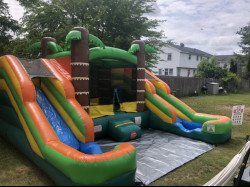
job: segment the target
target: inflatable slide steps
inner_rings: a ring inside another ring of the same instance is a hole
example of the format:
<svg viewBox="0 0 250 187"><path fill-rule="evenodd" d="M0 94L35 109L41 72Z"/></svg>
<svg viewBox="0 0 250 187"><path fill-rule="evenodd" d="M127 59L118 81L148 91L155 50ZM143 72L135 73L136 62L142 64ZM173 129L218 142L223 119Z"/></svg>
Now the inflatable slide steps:
<svg viewBox="0 0 250 187"><path fill-rule="evenodd" d="M139 138L141 137L141 127L140 127L137 125L131 120L124 118L122 119L115 119L110 121L109 124L109 136L115 140L120 142L124 142Z"/></svg>

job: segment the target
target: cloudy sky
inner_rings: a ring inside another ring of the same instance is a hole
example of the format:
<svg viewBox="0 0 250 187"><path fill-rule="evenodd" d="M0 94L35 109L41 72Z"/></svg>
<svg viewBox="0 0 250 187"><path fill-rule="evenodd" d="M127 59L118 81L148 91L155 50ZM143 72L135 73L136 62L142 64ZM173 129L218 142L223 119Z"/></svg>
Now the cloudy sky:
<svg viewBox="0 0 250 187"><path fill-rule="evenodd" d="M238 43L240 40L240 36L235 33L242 27L246 25L250 22L250 0L157 0L155 7L155 12L148 16L162 20L167 20L159 26L159 30L163 30L168 39L171 39L178 44L181 42L185 44L185 46L199 49L214 55L219 55L232 54L235 52L240 52L240 48L238 47ZM23 10L15 0L3 0L8 3L10 8L10 12L16 20L22 18Z"/></svg>

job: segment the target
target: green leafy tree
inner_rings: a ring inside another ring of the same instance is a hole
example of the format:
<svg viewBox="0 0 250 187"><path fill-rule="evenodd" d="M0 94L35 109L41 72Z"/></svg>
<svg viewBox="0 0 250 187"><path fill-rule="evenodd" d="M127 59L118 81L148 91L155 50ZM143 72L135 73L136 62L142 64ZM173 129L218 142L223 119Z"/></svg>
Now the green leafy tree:
<svg viewBox="0 0 250 187"><path fill-rule="evenodd" d="M229 91L235 91L235 89L237 89L238 84L240 80L240 79L237 75L237 74L227 70L227 69L219 67L214 57L213 57L209 59L203 58L202 60L198 66L195 76L195 77L204 78L211 78L218 79L222 80L222 86L228 90Z"/></svg>
<svg viewBox="0 0 250 187"><path fill-rule="evenodd" d="M250 21L246 26L242 27L237 33L237 34L241 35L241 40L239 44L239 45L242 49L242 51L244 55L239 55L238 53L237 58L239 59L241 67L240 72L242 78L250 78Z"/></svg>
<svg viewBox="0 0 250 187"><path fill-rule="evenodd" d="M0 56L1 56L8 53L8 46L13 37L13 34L19 29L18 22L11 17L9 13L9 8L6 3L3 2L3 0L0 0Z"/></svg>
<svg viewBox="0 0 250 187"><path fill-rule="evenodd" d="M152 45L156 48L159 49L167 43L162 41L163 31L156 31L156 29L159 25L160 21L148 18L146 15L154 11L153 5L157 0L80 0L53 0L49 1L35 0L30 1L26 0L19 0L26 10L26 12L23 18L23 26L24 24L23 32L28 39L34 41L38 41L45 36L55 37L60 45L64 42L65 37L72 28L76 26L83 26L87 28L91 34L95 35L103 41L105 45L120 48L126 50L128 50L133 40L142 39L146 38L146 42ZM146 58L151 59L152 64L158 60L156 55L152 54Z"/></svg>
<svg viewBox="0 0 250 187"><path fill-rule="evenodd" d="M235 58L231 58L230 61L230 67L229 71L236 74L237 72L237 63Z"/></svg>
<svg viewBox="0 0 250 187"><path fill-rule="evenodd" d="M31 46L33 43L33 42L25 38L21 38L20 37L13 39L9 44L7 50L9 53L10 54L17 56L19 58L27 58L27 59L31 58L35 58L39 55L37 54L41 51L37 52L37 50L34 54L32 51L31 52L27 46Z"/></svg>
<svg viewBox="0 0 250 187"><path fill-rule="evenodd" d="M247 77L250 78L250 55L247 55Z"/></svg>
<svg viewBox="0 0 250 187"><path fill-rule="evenodd" d="M218 66L214 57L213 57L209 59L205 58L203 58L201 62L199 64L196 72L195 77L204 78L212 78L219 79L226 76L228 70L226 69L224 69Z"/></svg>
<svg viewBox="0 0 250 187"><path fill-rule="evenodd" d="M250 23L249 21L248 25L245 26L240 29L237 33L237 34L241 35L241 42L239 44L242 49L242 52L246 54L249 54L250 52Z"/></svg>
<svg viewBox="0 0 250 187"><path fill-rule="evenodd" d="M238 74L233 73L229 71L230 72L227 72L225 76L222 79L222 83L225 88L229 91L236 91L237 88L240 81L240 78L236 75Z"/></svg>

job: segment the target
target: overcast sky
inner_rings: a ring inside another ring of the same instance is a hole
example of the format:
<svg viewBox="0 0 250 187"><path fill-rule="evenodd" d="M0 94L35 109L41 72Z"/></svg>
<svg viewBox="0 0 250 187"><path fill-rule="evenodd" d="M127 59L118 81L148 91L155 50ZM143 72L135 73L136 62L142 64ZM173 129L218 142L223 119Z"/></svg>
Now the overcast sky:
<svg viewBox="0 0 250 187"><path fill-rule="evenodd" d="M240 28L247 25L250 20L250 0L157 0L155 7L156 11L150 15L151 18L155 18L167 21L160 25L159 30L163 30L168 39L171 39L178 44L181 42L185 44L185 46L199 49L214 55L218 55L233 54L233 52L240 52L240 49L238 45L240 38L236 33ZM24 11L22 7L21 8L15 0L3 0L9 4L11 15L17 20L21 18Z"/></svg>

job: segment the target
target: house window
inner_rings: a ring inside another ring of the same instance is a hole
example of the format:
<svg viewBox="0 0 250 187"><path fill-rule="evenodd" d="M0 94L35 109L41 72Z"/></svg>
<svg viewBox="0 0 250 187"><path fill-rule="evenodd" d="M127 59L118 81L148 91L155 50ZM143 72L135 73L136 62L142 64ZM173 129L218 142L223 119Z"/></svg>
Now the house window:
<svg viewBox="0 0 250 187"><path fill-rule="evenodd" d="M189 54L189 60L191 60L191 54Z"/></svg>
<svg viewBox="0 0 250 187"><path fill-rule="evenodd" d="M170 53L168 53L167 60L170 61L172 60L172 54Z"/></svg>
<svg viewBox="0 0 250 187"><path fill-rule="evenodd" d="M159 75L162 75L162 69L159 69Z"/></svg>
<svg viewBox="0 0 250 187"><path fill-rule="evenodd" d="M169 75L172 76L173 76L173 69L169 69Z"/></svg>
<svg viewBox="0 0 250 187"><path fill-rule="evenodd" d="M197 62L199 60L199 56L197 54Z"/></svg>
<svg viewBox="0 0 250 187"><path fill-rule="evenodd" d="M165 76L168 76L169 74L168 69L165 69Z"/></svg>
<svg viewBox="0 0 250 187"><path fill-rule="evenodd" d="M187 77L190 77L190 69L188 69L188 72Z"/></svg>
<svg viewBox="0 0 250 187"><path fill-rule="evenodd" d="M193 69L193 75L195 75L196 69Z"/></svg>
<svg viewBox="0 0 250 187"><path fill-rule="evenodd" d="M181 74L181 69L179 67L177 70L177 76L180 76Z"/></svg>
<svg viewBox="0 0 250 187"><path fill-rule="evenodd" d="M165 76L172 76L173 74L173 69L172 68L168 69L166 67L165 72Z"/></svg>

